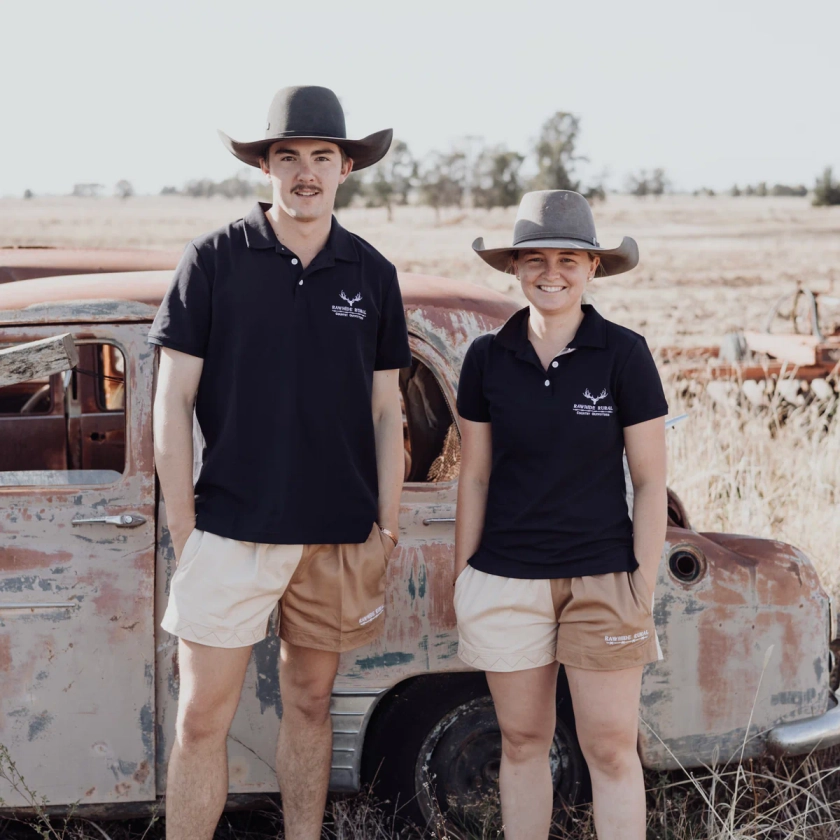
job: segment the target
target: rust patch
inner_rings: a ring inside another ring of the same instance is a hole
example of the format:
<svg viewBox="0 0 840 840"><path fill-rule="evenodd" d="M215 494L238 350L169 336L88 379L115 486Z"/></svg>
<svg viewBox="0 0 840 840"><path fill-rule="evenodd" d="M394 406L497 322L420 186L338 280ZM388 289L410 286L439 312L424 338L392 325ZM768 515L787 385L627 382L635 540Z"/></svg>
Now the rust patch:
<svg viewBox="0 0 840 840"><path fill-rule="evenodd" d="M133 775L133 779L140 784L144 784L150 774L150 768L148 762L145 760L140 763L138 768Z"/></svg>
<svg viewBox="0 0 840 840"><path fill-rule="evenodd" d="M9 635L0 636L0 671L5 671L9 669L12 663L11 644L11 639Z"/></svg>
<svg viewBox="0 0 840 840"><path fill-rule="evenodd" d="M121 782L116 784L114 788L115 792L118 796L125 796L131 789L131 784L126 782Z"/></svg>

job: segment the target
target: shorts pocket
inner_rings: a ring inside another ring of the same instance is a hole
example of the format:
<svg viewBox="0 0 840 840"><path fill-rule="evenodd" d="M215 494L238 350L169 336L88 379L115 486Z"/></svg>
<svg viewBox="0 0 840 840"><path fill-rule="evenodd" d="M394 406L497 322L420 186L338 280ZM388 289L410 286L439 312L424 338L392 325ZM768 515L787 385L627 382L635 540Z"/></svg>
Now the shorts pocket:
<svg viewBox="0 0 840 840"><path fill-rule="evenodd" d="M183 548L177 564L177 569L180 569L193 559L196 554L204 532L194 527L189 536Z"/></svg>
<svg viewBox="0 0 840 840"><path fill-rule="evenodd" d="M646 580L641 572L640 567L637 567L633 572L627 572L628 582L635 600L642 608L647 615L652 615L652 594L649 590Z"/></svg>

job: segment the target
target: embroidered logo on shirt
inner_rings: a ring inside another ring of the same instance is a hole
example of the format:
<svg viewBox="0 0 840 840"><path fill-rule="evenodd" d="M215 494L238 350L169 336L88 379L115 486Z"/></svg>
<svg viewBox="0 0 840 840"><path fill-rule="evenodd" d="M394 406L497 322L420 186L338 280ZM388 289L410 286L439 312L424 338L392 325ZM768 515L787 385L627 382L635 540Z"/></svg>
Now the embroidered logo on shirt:
<svg viewBox="0 0 840 840"><path fill-rule="evenodd" d="M335 315L343 317L349 317L364 320L366 316L366 310L355 306L362 298L360 292L351 298L346 295L342 289L339 296L348 304L345 306L333 305L332 310Z"/></svg>
<svg viewBox="0 0 840 840"><path fill-rule="evenodd" d="M583 393L584 397L591 401L591 405L585 404L574 404L573 409L578 416L595 416L610 417L615 411L615 406L607 404L599 405L600 401L608 398L608 393L605 388L597 395L593 395L588 388Z"/></svg>

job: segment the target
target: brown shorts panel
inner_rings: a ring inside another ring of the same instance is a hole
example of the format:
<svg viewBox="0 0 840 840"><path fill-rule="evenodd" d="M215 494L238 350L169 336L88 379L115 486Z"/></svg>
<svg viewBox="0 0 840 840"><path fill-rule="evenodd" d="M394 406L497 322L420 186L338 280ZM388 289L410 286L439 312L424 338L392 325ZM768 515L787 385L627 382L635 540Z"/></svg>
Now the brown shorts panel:
<svg viewBox="0 0 840 840"><path fill-rule="evenodd" d="M385 574L387 561L379 526L375 523L365 543L330 545L304 545L303 556L280 602L279 634L282 639L293 644L321 650L344 652L367 644L380 635L384 627Z"/></svg>
<svg viewBox="0 0 840 840"><path fill-rule="evenodd" d="M557 640L556 659L563 664L593 670L612 670L633 667L657 661L660 657L652 613L652 597L639 568L633 571L551 580L551 590L559 627Z"/></svg>

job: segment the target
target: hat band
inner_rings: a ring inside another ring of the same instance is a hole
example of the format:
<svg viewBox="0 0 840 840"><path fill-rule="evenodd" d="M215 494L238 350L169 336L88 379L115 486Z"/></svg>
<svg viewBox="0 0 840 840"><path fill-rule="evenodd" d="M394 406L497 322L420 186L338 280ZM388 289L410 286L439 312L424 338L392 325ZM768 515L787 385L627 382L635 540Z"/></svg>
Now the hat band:
<svg viewBox="0 0 840 840"><path fill-rule="evenodd" d="M591 239L577 234L568 234L549 232L540 232L542 233L533 234L521 237L515 241L513 247L517 247L522 243L532 241L550 239L560 239L580 241L591 245L595 247L600 247L597 239L593 236Z"/></svg>
<svg viewBox="0 0 840 840"><path fill-rule="evenodd" d="M320 131L311 132L295 130L288 130L269 134L267 130L264 140L292 138L298 137L302 138L317 137L332 137L336 139L347 140L347 137L339 137L338 135Z"/></svg>

